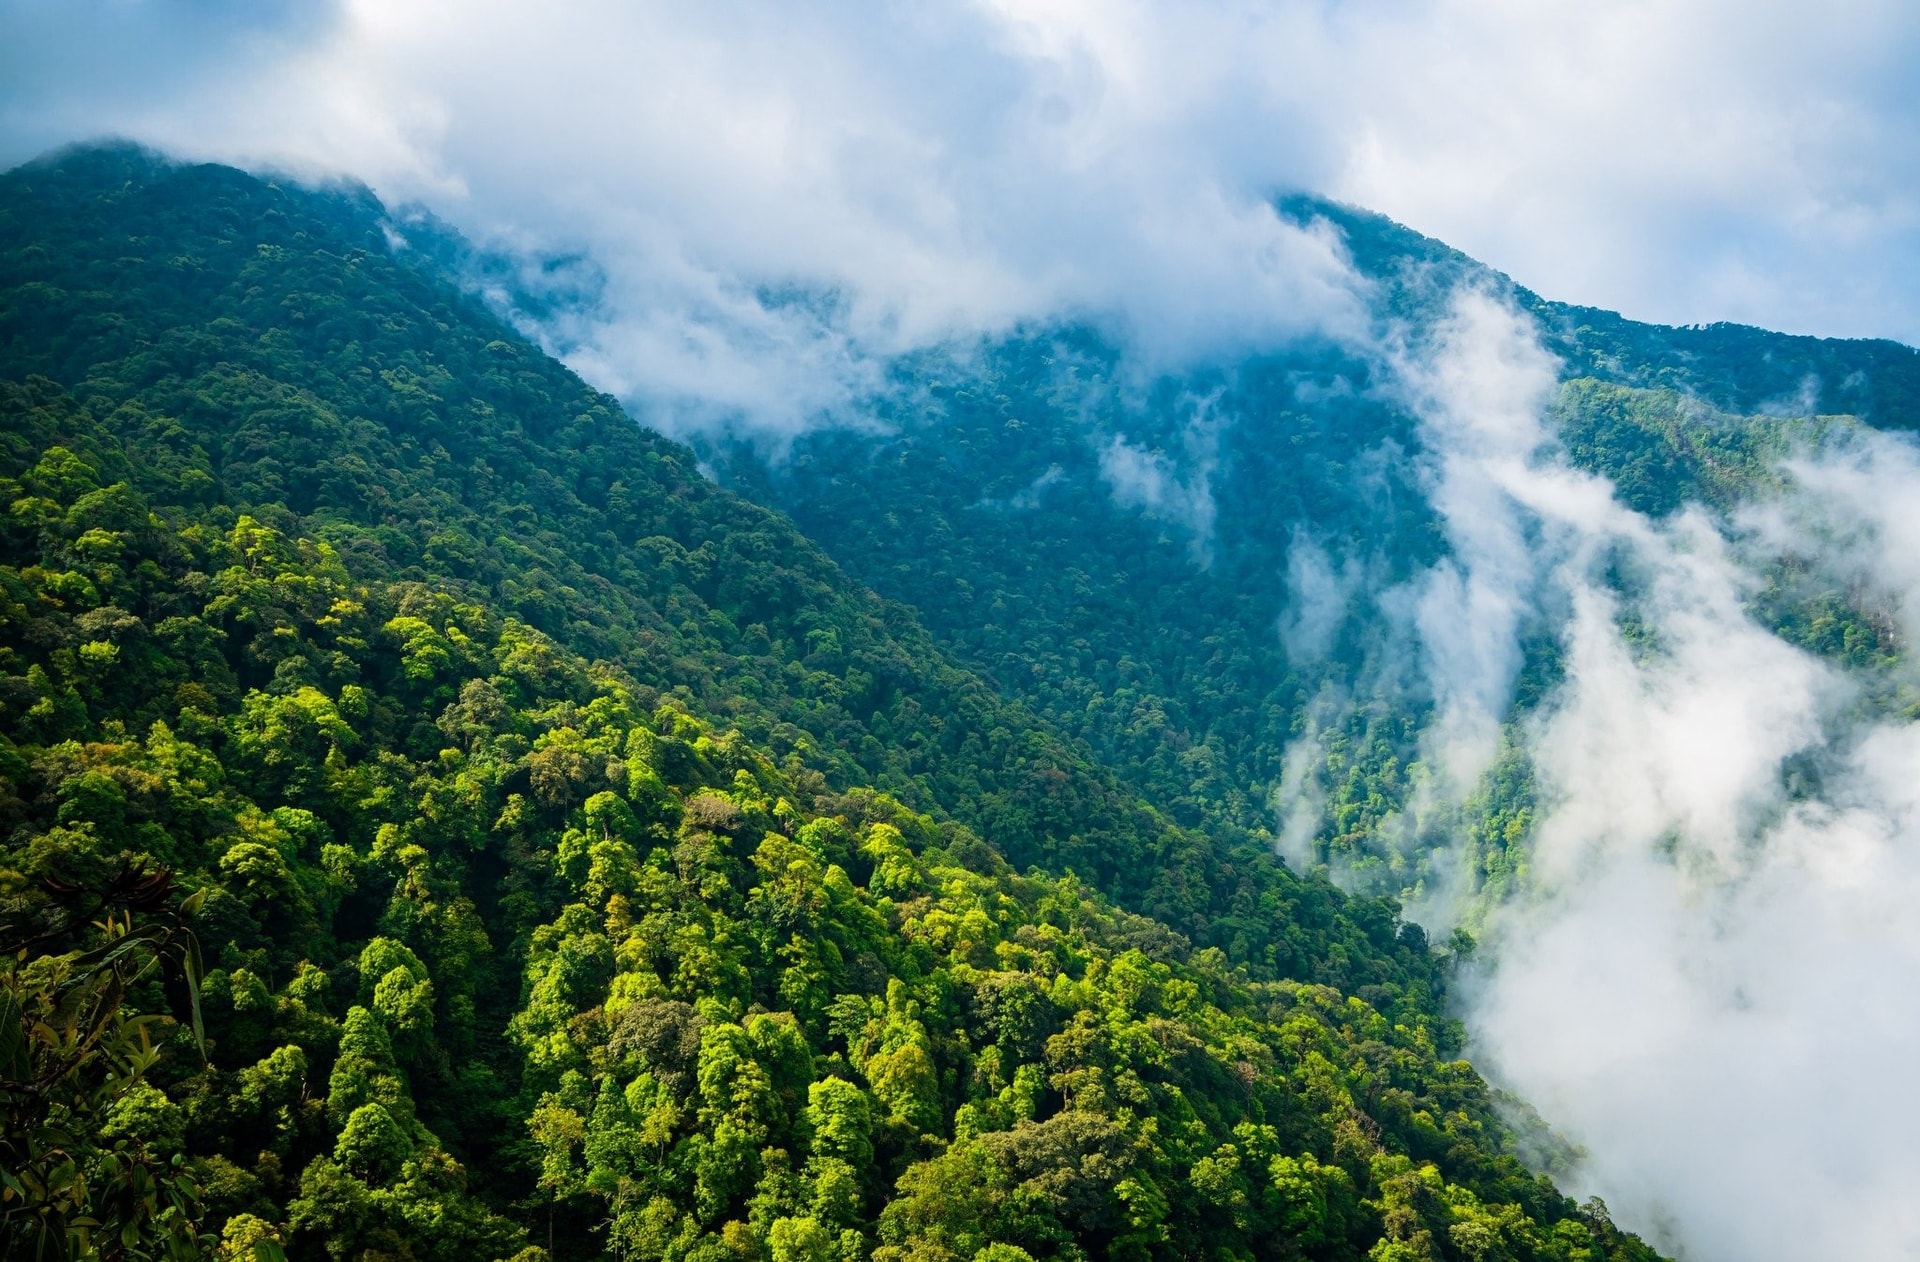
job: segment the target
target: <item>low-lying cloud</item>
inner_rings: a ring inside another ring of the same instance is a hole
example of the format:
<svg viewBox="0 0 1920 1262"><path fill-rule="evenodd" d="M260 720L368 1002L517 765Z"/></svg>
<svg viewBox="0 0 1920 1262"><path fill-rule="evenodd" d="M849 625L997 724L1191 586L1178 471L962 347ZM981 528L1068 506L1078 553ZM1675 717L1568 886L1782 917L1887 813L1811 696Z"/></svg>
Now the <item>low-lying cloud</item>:
<svg viewBox="0 0 1920 1262"><path fill-rule="evenodd" d="M1114 503L1175 527L1186 536L1191 559L1203 569L1211 564L1217 508L1211 483L1217 467L1220 429L1230 420L1219 412L1220 390L1203 397L1186 396L1175 406L1181 417L1178 454L1145 447L1117 434L1107 436L1096 448L1100 472Z"/></svg>
<svg viewBox="0 0 1920 1262"><path fill-rule="evenodd" d="M1313 129L1297 124L1249 135L1245 121L1281 121L1220 13L1189 22L1147 6L1095 24L1065 10L860 3L828 11L767 4L532 6L484 1L465 5L348 3L293 43L259 42L261 63L242 67L230 50L210 56L202 87L108 93L90 104L91 130L122 131L184 153L354 175L392 201L419 200L487 246L525 254L584 253L604 274L598 303L539 328L591 380L645 406L647 420L674 430L733 423L778 433L823 422L871 391L887 356L1036 320L1086 316L1104 321L1151 363L1174 363L1362 320L1334 234L1281 219L1266 198L1315 169ZM10 103L15 134L71 139L75 106L49 84Z"/></svg>
<svg viewBox="0 0 1920 1262"><path fill-rule="evenodd" d="M1920 1018L1904 1000L1920 977L1920 726L1861 701L1865 680L1780 639L1750 612L1764 566L1779 555L1905 612L1915 608L1920 574L1901 551L1920 525L1920 465L1910 444L1871 434L1785 463L1785 489L1728 524L1695 507L1656 521L1622 507L1606 481L1565 467L1540 423L1540 354L1528 328L1491 298L1468 292L1414 382L1438 470L1435 498L1453 536L1455 559L1434 573L1419 623L1443 732L1452 741L1507 705L1517 609L1555 616L1564 672L1558 687L1522 727L1538 794L1527 882L1486 920L1486 966L1468 992L1474 1057L1588 1151L1573 1186L1603 1195L1621 1217L1695 1259L1894 1257L1920 1251L1920 1219L1908 1191L1920 1175L1920 1099L1902 1085L1920 1036Z"/></svg>

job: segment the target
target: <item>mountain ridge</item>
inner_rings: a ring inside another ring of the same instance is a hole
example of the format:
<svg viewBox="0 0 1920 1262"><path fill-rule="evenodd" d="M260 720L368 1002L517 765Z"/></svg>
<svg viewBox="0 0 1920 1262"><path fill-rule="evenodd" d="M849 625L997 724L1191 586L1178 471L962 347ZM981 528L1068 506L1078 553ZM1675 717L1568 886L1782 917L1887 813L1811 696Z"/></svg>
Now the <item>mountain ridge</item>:
<svg viewBox="0 0 1920 1262"><path fill-rule="evenodd" d="M901 696L895 680L921 688L971 688L960 675L943 685L937 681L944 666L925 641L915 640L903 648L892 641L894 626L907 636L915 636L910 615L856 600L833 610L822 626L785 625L782 614L805 609L807 599L785 584L816 594L834 592L829 564L800 540L783 536L762 510L709 489L694 468L690 453L626 422L611 399L587 392L570 373L562 373L557 387L541 383L538 390L572 390L579 401L564 406L581 408L574 416L561 415L549 404L544 409L543 422L559 429L586 420L582 433L566 435L567 444L612 442L621 449L607 456L598 470L557 468L558 474L598 499L591 533L566 543L587 546L585 570L576 562L568 574L565 546L557 536L547 535L543 556L491 556L484 523L469 529L458 522L444 522L446 538L436 545L431 539L384 536L335 520L336 541L351 561L355 549L364 549L378 561L390 560L402 569L427 565L420 573L458 571L462 565L496 587L508 604L544 630L574 639L592 652L607 652L609 629L616 628L634 644L664 639L664 648L644 650L656 661L690 651L711 657L728 653L727 628L715 633L698 629L705 612L700 610L690 633L683 617L678 628L662 624L662 614L643 594L648 584L629 560L623 582L608 586L606 577L622 563L613 559L623 545L644 543L660 555L641 562L651 574L677 569L694 577L703 603L724 605L730 622L760 622L770 618L777 643L767 646L788 662L812 654L841 675L837 681L803 679L802 685L826 689L826 694L797 702L812 715L813 728L791 731L798 710L779 716L764 716L748 730L767 737L782 720L790 731L781 741L783 754L803 732L831 759L836 744L843 746L837 757L843 775L859 758L844 751L848 742L859 740L859 721L848 710L859 706L865 714L885 714L888 722L914 724L911 712L887 711ZM1121 829L1151 837L1162 831L1110 784L1097 785L1068 750L1042 748L1031 775L1014 771L1008 784L995 783L973 793L975 800L1010 798L1010 810L994 821L996 831L1017 855L1028 849L1036 856L1048 842L1028 824L1028 842L1019 842L1017 816L1045 810L1053 792L1038 786L1057 770L1049 761L1067 766L1067 782L1083 800L1109 799L1113 805L1103 808ZM321 516L378 513L377 494L368 489L381 475L363 461L334 465L316 455L315 434L301 435L305 448L293 457L320 469L319 479L306 487L287 487L275 481L273 445L283 440L271 435L252 435L248 441L266 445L264 488L271 498L285 497L297 511L319 511ZM15 297L0 317L0 326L14 347L15 372L46 371L49 376L75 378L81 371L74 364L124 356L128 347L85 342L70 351L54 344L35 354L36 330L72 324L58 309L31 306L45 297L32 281L15 276L8 290ZM959 736L923 726L910 741L904 739L883 751L871 742L860 748L893 760L894 766L863 766L862 771L923 805L943 800L950 806L962 790L953 784L939 790L917 781L939 774L939 763L952 761L946 742ZM701 552L701 530L714 530L707 520L715 515L742 515L754 529L732 531L728 536L765 556L773 553L806 558L801 569L769 575L772 587L762 592L722 591L717 579L726 569ZM433 458L428 445L438 445L459 466L476 469L450 490L455 497L469 495L494 473L481 467L492 453L477 451L465 442L461 429L442 416L428 384L426 399L415 414L420 429L403 433L407 446L387 459L390 466L405 467ZM385 258L388 246L379 232L379 217L362 191L323 194L317 205L345 208L349 223L368 259ZM609 520L620 511L618 469L628 464L660 467L672 488L646 505L628 506L629 522ZM218 168L176 168L164 164L147 169L175 173L164 178L204 178L238 189L258 188L265 197L277 196L277 188ZM514 344L471 338L467 354L493 358L496 370L501 359L538 354L529 344L514 338ZM79 150L76 161L153 164L153 158L128 149ZM343 377L338 380L353 405L373 411L393 404ZM1016 734L1031 725L1012 714L973 725L969 740L1002 729ZM430 318L437 324L452 329L462 319L491 321L475 306L461 316L444 309ZM350 324L343 333L313 332L312 338L328 338L351 353L358 330ZM1086 828L1100 810L1078 807L1079 828L1055 827L1059 842ZM917 744L932 752L946 749L947 759L922 756L919 766L901 765L904 754ZM432 293L432 281L401 267L392 273L405 284ZM489 410L512 398L512 386L505 383L494 397L475 400L472 405ZM1075 862L1090 873L1100 862L1093 843L1084 844ZM994 753L992 764L1019 767L1026 759L1012 748ZM205 301L191 292L167 288L163 303ZM244 484L260 461L234 461L233 476ZM123 288L136 283L127 268L114 264L110 281ZM322 421L336 435L352 426L352 418L335 414ZM747 698L737 691L717 695L712 701L739 709ZM82 227L111 236L113 229L75 219L65 225L68 232ZM410 379L390 387L394 397L406 400L406 391L423 388ZM511 489L523 506L539 491L524 484ZM162 362L147 365L150 376L174 371L177 366ZM390 371L414 377L421 365L400 364ZM310 224L301 227L325 233L338 246L340 240L333 230ZM523 437L515 455L535 463ZM297 313L292 327L310 323L315 313ZM438 547L446 554L446 563L436 563L428 554ZM57 163L27 171L53 173L62 169ZM809 644L838 646L825 653L814 653ZM551 465L539 475L551 483L557 470ZM761 684L777 697L781 686L768 680ZM675 644L676 631L692 640L685 647ZM125 181L125 174L117 170L101 177ZM846 693L849 680L866 691ZM755 540L756 533L769 530L771 537ZM742 656L766 660L765 652ZM251 318L272 320L264 311ZM357 323L364 324L364 313L356 313ZM835 737L835 723L846 729ZM561 493L579 503L570 490ZM973 766L988 764L976 757ZM762 672L775 668L767 661ZM390 546L397 555L385 557Z"/></svg>
<svg viewBox="0 0 1920 1262"><path fill-rule="evenodd" d="M1823 407L1799 409L1851 415L1900 430L1920 427L1920 350L1893 339L1832 337L1780 333L1757 326L1721 321L1679 327L1632 319L1610 310L1549 299L1457 250L1375 212L1310 195L1295 195L1279 200L1280 212L1299 223L1321 218L1335 225L1362 275L1393 285L1408 260L1441 273L1441 288L1467 280L1481 281L1508 295L1539 322L1546 345L1563 359L1569 377L1593 377L1636 388L1662 388L1697 394L1714 407L1737 414L1759 411L1772 401L1797 401L1810 378L1819 384ZM1419 287L1431 292L1435 286L1423 280Z"/></svg>

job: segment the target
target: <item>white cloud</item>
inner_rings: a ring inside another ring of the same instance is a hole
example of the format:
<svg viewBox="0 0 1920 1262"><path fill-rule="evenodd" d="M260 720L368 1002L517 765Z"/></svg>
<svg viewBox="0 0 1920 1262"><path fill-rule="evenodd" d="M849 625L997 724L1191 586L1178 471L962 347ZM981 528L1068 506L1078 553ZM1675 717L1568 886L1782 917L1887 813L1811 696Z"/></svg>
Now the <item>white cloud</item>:
<svg viewBox="0 0 1920 1262"><path fill-rule="evenodd" d="M1863 429L1847 431L1830 442L1818 458L1802 457L1785 462L1785 473L1805 493L1754 506L1744 513L1741 523L1777 552L1799 554L1822 567L1822 577L1837 589L1849 591L1869 612L1883 618L1906 644L1920 644L1920 512L1915 512L1914 491L1920 484L1920 452L1900 438Z"/></svg>
<svg viewBox="0 0 1920 1262"><path fill-rule="evenodd" d="M1907 72L1920 39L1920 10L1868 1L1812 9L1716 0L1589 7L1450 0L1330 8L1316 3L855 3L822 10L738 0L710 5L414 0L217 8L152 0L10 0L0 13L0 159L112 131L194 155L359 175L390 199L421 198L470 234L532 250L588 252L607 273L603 305L555 334L596 381L655 406L657 422L692 426L732 412L785 432L871 388L875 354L1061 313L1098 313L1160 363L1247 349L1311 328L1355 326L1349 283L1329 239L1279 221L1264 200L1277 188L1314 187L1387 211L1479 254L1552 295L1670 319L1747 318L1778 326L1920 337L1919 93ZM831 294L829 318L766 297L798 285Z"/></svg>
<svg viewBox="0 0 1920 1262"><path fill-rule="evenodd" d="M1920 1222L1907 1191L1920 1174L1910 1137L1920 1125L1920 1100L1900 1086L1920 1037L1920 1017L1900 1000L1920 979L1920 726L1862 704L1860 682L1777 637L1748 613L1762 563L1784 554L1840 588L1907 612L1920 604L1920 573L1906 552L1920 527L1920 459L1905 441L1871 435L1790 461L1780 497L1745 515L1731 534L1698 508L1655 522L1619 505L1606 481L1568 470L1540 439L1541 366L1530 329L1477 294L1459 298L1449 332L1406 368L1440 472L1435 498L1454 537L1455 559L1435 574L1447 611L1472 623L1484 647L1435 651L1463 634L1456 624L1420 619L1432 690L1456 707L1504 704L1501 648L1512 654L1515 608L1557 621L1564 680L1524 728L1539 795L1527 883L1487 919L1487 967L1468 993L1472 1055L1590 1153L1573 1186L1604 1195L1619 1217L1693 1259L1896 1257L1920 1252Z"/></svg>
<svg viewBox="0 0 1920 1262"><path fill-rule="evenodd" d="M1585 525L1611 496L1609 487L1541 460L1548 437L1540 418L1556 387L1559 364L1540 346L1527 320L1489 294L1469 289L1456 294L1447 317L1433 330L1407 332L1416 345L1393 347L1388 358L1405 402L1419 419L1429 455L1425 472L1429 501L1443 522L1451 554L1418 579L1408 594L1438 717L1428 737L1428 755L1446 777L1445 792L1465 793L1492 761L1522 659L1518 637L1537 604L1545 557L1565 540L1541 537Z"/></svg>
<svg viewBox="0 0 1920 1262"><path fill-rule="evenodd" d="M200 86L106 98L84 127L70 120L77 103L32 95L11 104L14 133L48 141L51 130L119 130L188 153L357 174L390 200L419 198L472 235L522 248L587 252L606 273L603 307L564 329L570 359L609 388L677 410L650 419L692 424L718 410L743 409L764 426L791 428L871 387L875 356L1070 311L1113 317L1142 349L1174 358L1359 320L1333 238L1283 222L1262 199L1189 145L1198 118L1223 106L1213 83L1163 84L1157 62L1130 67L1146 31L1111 44L966 4L922 9L875 3L808 12L778 5L391 3L349 2L320 36L256 66L210 64ZM830 297L830 317L765 296L796 287ZM1262 146L1277 173L1289 167L1289 144Z"/></svg>
<svg viewBox="0 0 1920 1262"><path fill-rule="evenodd" d="M1279 636L1290 660L1297 665L1310 665L1323 661L1334 646L1336 635L1351 613L1350 606L1365 579L1360 566L1349 557L1338 569L1322 545L1304 532L1296 532L1288 551L1287 605L1279 624Z"/></svg>
<svg viewBox="0 0 1920 1262"><path fill-rule="evenodd" d="M1920 10L1893 0L1811 5L1784 0L1642 0L1610 5L1539 5L1517 0L1447 0L1350 10L1351 39L1396 73L1370 78L1332 188L1341 195L1393 215L1506 270L1547 295L1673 323L1733 319L1791 331L1920 339L1920 311L1911 298L1920 263L1920 92L1911 70L1920 37Z"/></svg>
<svg viewBox="0 0 1920 1262"><path fill-rule="evenodd" d="M1203 397L1185 396L1174 406L1185 415L1179 431L1181 442L1178 454L1143 447L1120 435L1109 436L1097 448L1100 471L1115 503L1180 528L1188 537L1189 551L1197 565L1210 565L1217 508L1212 491L1212 479L1217 466L1219 430L1225 420L1218 411L1220 390Z"/></svg>
<svg viewBox="0 0 1920 1262"><path fill-rule="evenodd" d="M1279 824L1274 843L1280 854L1300 871L1311 870L1321 859L1316 853L1316 836L1323 824L1327 793L1320 776L1325 763L1325 733L1335 724L1349 699L1343 691L1330 683L1323 686L1304 712L1305 730L1290 743L1284 755L1281 779L1271 795Z"/></svg>

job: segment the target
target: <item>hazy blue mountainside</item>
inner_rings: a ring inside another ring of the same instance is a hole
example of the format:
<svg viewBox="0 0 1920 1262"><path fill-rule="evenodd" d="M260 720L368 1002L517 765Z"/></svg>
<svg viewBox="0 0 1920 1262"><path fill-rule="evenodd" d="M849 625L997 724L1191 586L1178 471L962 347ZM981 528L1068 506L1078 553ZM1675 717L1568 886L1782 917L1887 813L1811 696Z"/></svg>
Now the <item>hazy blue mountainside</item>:
<svg viewBox="0 0 1920 1262"><path fill-rule="evenodd" d="M1724 516L1775 482L1774 463L1797 446L1857 422L1817 413L1848 413L1887 429L1920 427L1920 354L1894 343L1809 339L1732 326L1671 329L1544 301L1457 253L1381 218L1311 199L1291 199L1286 213L1335 224L1367 280L1380 344L1361 351L1322 341L1183 376L1142 379L1113 342L1087 327L1046 329L898 365L894 390L875 404L878 433L834 428L806 434L773 460L746 443L711 451L726 483L786 512L840 563L885 596L910 605L956 656L1069 733L1182 824L1266 845L1292 810L1296 857L1330 858L1387 891L1419 887L1421 838L1390 839L1422 775L1420 741L1434 703L1409 631L1418 580L1451 555L1446 523L1433 504L1439 459L1406 370L1429 351L1461 286L1488 290L1533 318L1565 384L1551 410L1551 437L1567 464L1611 478L1624 505L1659 518L1697 502ZM1801 644L1859 664L1894 651L1890 630L1843 590L1783 565L1756 605L1763 619ZM1475 884L1505 880L1508 828L1528 807L1525 763L1502 758L1467 809L1438 823L1480 838ZM1557 678L1557 642L1545 622L1520 628L1525 656L1510 694L1515 717L1537 702Z"/></svg>
<svg viewBox="0 0 1920 1262"><path fill-rule="evenodd" d="M1388 900L1350 897L1196 808L1186 829L1047 720L946 657L909 608L873 597L789 522L703 480L689 451L649 433L462 294L393 254L374 201L111 148L74 151L0 176L0 1006L0 1251L10 1257L472 1259L516 1257L1020 1262L1021 1258L1652 1258L1597 1202L1577 1205L1515 1159L1517 1102L1495 1107L1444 1007L1450 965ZM1412 512L1407 547L1433 549Z"/></svg>

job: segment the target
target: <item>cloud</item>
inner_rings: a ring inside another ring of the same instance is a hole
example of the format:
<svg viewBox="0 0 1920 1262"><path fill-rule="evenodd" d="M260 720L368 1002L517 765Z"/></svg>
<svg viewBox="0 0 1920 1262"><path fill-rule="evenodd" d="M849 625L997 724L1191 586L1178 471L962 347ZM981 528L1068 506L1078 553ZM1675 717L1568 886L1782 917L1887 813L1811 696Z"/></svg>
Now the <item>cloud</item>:
<svg viewBox="0 0 1920 1262"><path fill-rule="evenodd" d="M0 12L0 160L105 132L126 134L190 155L363 177L391 201L418 199L483 242L533 254L585 254L605 273L600 303L544 330L578 367L673 429L742 422L779 435L857 407L890 353L1059 316L1097 317L1153 365L1226 357L1310 330L1353 331L1360 312L1331 237L1280 221L1266 201L1276 189L1315 188L1381 209L1452 240L1550 294L1669 319L1747 318L1777 326L1920 337L1919 93L1907 72L1920 32L1912 6L1861 2L1811 11L1720 0L1573 8L1496 0L1408 0L1381 6L985 0L799 8L742 0L705 5L340 0L328 5L204 6L158 0L14 0Z"/></svg>
<svg viewBox="0 0 1920 1262"><path fill-rule="evenodd" d="M1005 498L985 497L975 503L973 507L995 511L1030 512L1040 508L1045 501L1048 491L1066 479L1065 468L1056 462L1034 478L1018 492Z"/></svg>
<svg viewBox="0 0 1920 1262"><path fill-rule="evenodd" d="M1445 524L1451 555L1423 576L1414 595L1414 617L1439 718L1429 735L1430 755L1457 792L1471 785L1492 761L1521 661L1519 628L1534 603L1539 550L1521 501L1539 476L1533 460L1547 438L1539 419L1556 386L1558 366L1515 312L1488 294L1471 289L1456 295L1450 314L1430 336L1431 345L1397 353L1397 373L1433 454L1427 482L1430 502Z"/></svg>
<svg viewBox="0 0 1920 1262"><path fill-rule="evenodd" d="M1324 820L1327 793L1320 774L1325 764L1325 737L1330 729L1336 731L1341 712L1351 702L1342 689L1331 683L1323 685L1303 714L1305 730L1290 743L1284 755L1281 781L1274 788L1271 799L1280 823L1275 836L1276 849L1286 860L1300 870L1310 870L1320 861L1315 840Z"/></svg>
<svg viewBox="0 0 1920 1262"><path fill-rule="evenodd" d="M1303 531L1298 531L1289 548L1286 586L1288 598L1279 626L1279 634L1290 661L1299 667L1321 663L1333 648L1337 635L1351 613L1351 606L1365 579L1360 566L1349 557L1337 570L1323 545Z"/></svg>
<svg viewBox="0 0 1920 1262"><path fill-rule="evenodd" d="M1174 77L1140 55L1186 26L1143 7L1113 32L966 4L918 8L875 2L814 11L770 4L529 6L481 0L460 4L347 2L307 40L247 66L213 51L197 83L73 100L49 84L9 102L14 134L42 144L59 131L123 131L185 153L359 175L390 201L419 199L467 233L510 250L586 253L606 274L601 304L552 331L569 358L599 383L655 407L648 419L683 428L732 409L763 427L792 429L861 396L888 354L1062 314L1096 314L1150 356L1176 360L1360 319L1333 236L1281 220L1262 195L1298 168L1291 127L1260 142L1262 175L1249 185L1190 143L1208 119L1235 115L1257 84L1213 80L1221 48Z"/></svg>
<svg viewBox="0 0 1920 1262"><path fill-rule="evenodd" d="M1782 490L1727 523L1693 507L1658 521L1625 509L1604 480L1567 469L1539 429L1542 361L1527 324L1482 295L1459 295L1448 331L1405 369L1438 471L1435 495L1455 548L1423 594L1419 627L1444 732L1461 706L1480 719L1499 712L1520 610L1558 628L1561 684L1521 728L1538 798L1526 879L1516 896L1487 914L1485 969L1467 989L1472 1056L1588 1152L1572 1183L1691 1259L1909 1256L1920 1248L1920 1219L1907 1192L1920 1172L1910 1138L1920 1121L1920 1101L1899 1086L1920 1036L1920 1017L1899 1001L1920 979L1920 726L1867 695L1874 678L1847 672L1782 640L1749 612L1767 566L1781 555L1840 589L1898 611L1904 627L1920 604L1920 572L1909 551L1920 521L1920 458L1907 441L1843 430L1785 463ZM1471 633L1428 613L1430 603L1461 619L1485 611Z"/></svg>
<svg viewBox="0 0 1920 1262"><path fill-rule="evenodd" d="M1631 1L1607 6L1536 5L1519 0L1456 0L1433 4L1371 6L1350 10L1348 37L1394 74L1369 78L1364 119L1349 136L1333 192L1399 218L1495 265L1550 296L1673 324L1732 319L1795 332L1920 339L1920 315L1910 297L1920 262L1920 161L1920 88L1910 71L1920 36L1920 10L1888 0L1866 0L1815 7L1778 0Z"/></svg>
<svg viewBox="0 0 1920 1262"><path fill-rule="evenodd" d="M1216 390L1201 398L1186 394L1175 406L1183 416L1179 430L1182 448L1178 457L1161 450L1144 448L1121 435L1110 435L1097 449L1100 472L1116 504L1176 526L1188 535L1190 555L1203 568L1210 564L1217 509L1211 483L1217 466L1219 430L1226 421L1217 408L1222 391Z"/></svg>
<svg viewBox="0 0 1920 1262"><path fill-rule="evenodd" d="M1913 494L1920 485L1920 452L1901 437L1850 427L1832 437L1818 455L1804 454L1784 462L1784 471L1801 493L1748 507L1740 523L1773 552L1795 555L1820 567L1820 577L1836 589L1847 591L1871 614L1880 615L1906 645L1920 644L1920 512L1915 512Z"/></svg>

